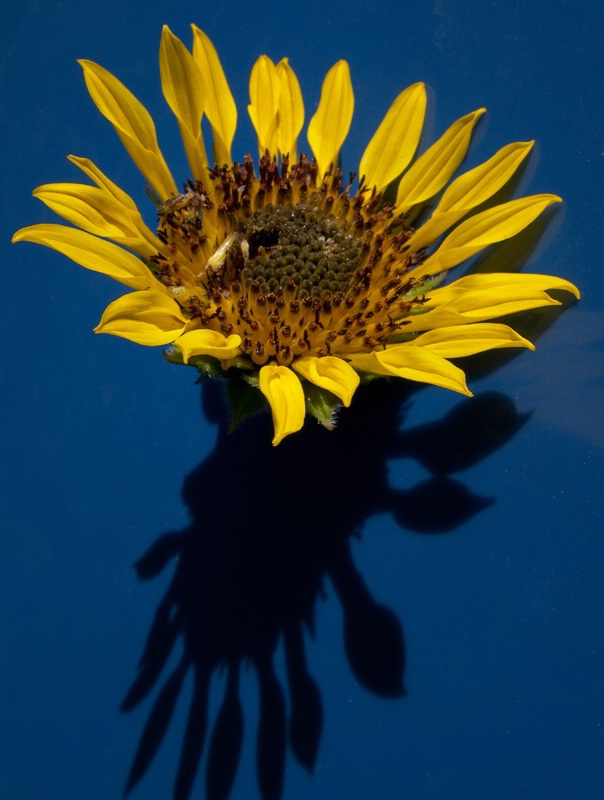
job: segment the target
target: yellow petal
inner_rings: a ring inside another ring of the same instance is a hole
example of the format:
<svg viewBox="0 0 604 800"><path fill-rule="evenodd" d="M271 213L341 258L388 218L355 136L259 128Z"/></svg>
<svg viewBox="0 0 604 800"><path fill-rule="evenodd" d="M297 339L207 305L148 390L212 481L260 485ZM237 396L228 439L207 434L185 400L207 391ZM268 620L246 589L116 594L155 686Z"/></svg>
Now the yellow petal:
<svg viewBox="0 0 604 800"><path fill-rule="evenodd" d="M354 368L379 375L394 376L418 382L427 383L443 387L471 396L471 392L467 389L464 372L437 354L425 349L411 346L407 344L389 346L386 350L351 357L351 364Z"/></svg>
<svg viewBox="0 0 604 800"><path fill-rule="evenodd" d="M98 236L110 238L134 250L143 257L149 257L157 253L158 249L151 244L142 236L133 219L133 213L108 192L99 188L81 184L61 183L63 184L47 184L34 190L33 195L43 202L56 213L86 231Z"/></svg>
<svg viewBox="0 0 604 800"><path fill-rule="evenodd" d="M466 310L458 310L450 306L446 306L436 309L428 315L423 315L411 318L411 323L405 327L405 333L409 333L444 327L463 325L504 317L510 314L531 310L536 308L561 305L545 292L528 293L521 298L510 297L508 293L499 299L485 293L475 295L472 299L474 307Z"/></svg>
<svg viewBox="0 0 604 800"><path fill-rule="evenodd" d="M56 224L41 224L21 229L14 234L12 242L28 241L49 247L61 253L85 268L102 273L134 289L146 289L155 284L156 280L141 260L132 254L113 244L83 231Z"/></svg>
<svg viewBox="0 0 604 800"><path fill-rule="evenodd" d="M122 337L142 345L153 346L164 345L174 341L185 327L186 322L177 303L165 294L150 290L130 293L119 298L107 307L98 326L94 329L96 333L106 333Z"/></svg>
<svg viewBox="0 0 604 800"><path fill-rule="evenodd" d="M124 208L124 213L128 215L132 223L148 247L145 252L139 251L134 245L129 245L143 256L155 254L162 248L162 244L144 222L136 205L130 196L114 183L89 159L69 155L68 159L77 166L107 194L113 196L117 202Z"/></svg>
<svg viewBox="0 0 604 800"><path fill-rule="evenodd" d="M99 188L103 189L113 196L117 201L131 212L138 213L137 207L131 197L105 175L93 162L86 158L69 155L68 160L77 166L92 180L96 183Z"/></svg>
<svg viewBox="0 0 604 800"><path fill-rule="evenodd" d="M324 357L309 357L297 360L292 364L293 368L309 381L318 386L329 391L340 399L347 408L350 404L354 393L360 382L359 376L346 362L339 358L332 356Z"/></svg>
<svg viewBox="0 0 604 800"><path fill-rule="evenodd" d="M332 164L337 167L338 155L341 147L349 131L354 108L354 98L350 75L349 67L346 61L341 60L330 69L323 82L320 101L316 112L310 121L307 136L318 165L319 183Z"/></svg>
<svg viewBox="0 0 604 800"><path fill-rule="evenodd" d="M514 287L514 291L520 293L527 290L534 291L563 290L572 293L578 300L580 296L579 290L570 282L557 276L529 273L479 273L467 275L449 284L431 291L428 300L428 305L433 304L441 305L454 299L467 297L470 292L481 290L490 290L496 294L508 288Z"/></svg>
<svg viewBox="0 0 604 800"><path fill-rule="evenodd" d="M467 211L488 199L508 181L528 154L532 148L534 141L512 143L502 148L487 161L457 178L447 189L435 211L437 213L443 213L451 211Z"/></svg>
<svg viewBox="0 0 604 800"><path fill-rule="evenodd" d="M222 360L235 357L238 353L242 338L234 333L227 338L222 334L216 331L196 329L184 334L173 342L181 350L185 363L193 356L211 356Z"/></svg>
<svg viewBox="0 0 604 800"><path fill-rule="evenodd" d="M263 55L258 58L252 69L249 86L250 100L248 111L258 137L259 152L261 157L267 149L271 156L277 155L277 135L279 102L281 87L281 80L275 64L269 57Z"/></svg>
<svg viewBox="0 0 604 800"><path fill-rule="evenodd" d="M459 297L444 306L437 309L431 314L427 325L419 328L424 329L437 325L462 324L496 318L519 312L552 305L561 305L558 301L550 297L547 293L536 290L526 290L521 292L515 287L503 287L497 291L487 290L478 290Z"/></svg>
<svg viewBox="0 0 604 800"><path fill-rule="evenodd" d="M461 223L442 243L436 252L419 267L409 273L409 277L420 275L432 275L451 268L472 256L489 245L508 239L520 232L538 217L543 210L554 203L561 202L561 197L549 194L540 194L514 200L494 207L473 216Z"/></svg>
<svg viewBox="0 0 604 800"><path fill-rule="evenodd" d="M160 151L153 122L147 110L121 82L101 66L88 60L80 60L88 90L99 111L113 124L124 146L139 169L163 200L178 192L174 181Z"/></svg>
<svg viewBox="0 0 604 800"><path fill-rule="evenodd" d="M164 24L160 46L160 73L163 93L168 104L178 120L183 142L194 179L205 181L207 177L208 162L201 130L201 125L206 93L202 75L192 56L182 42Z"/></svg>
<svg viewBox="0 0 604 800"><path fill-rule="evenodd" d="M206 89L205 106L205 113L211 123L214 139L214 157L219 165L231 163L231 147L236 128L237 118L237 111L235 103L215 48L206 34L194 25L192 27L194 39L193 44L193 57L202 75Z"/></svg>
<svg viewBox="0 0 604 800"><path fill-rule="evenodd" d="M378 193L403 172L413 158L420 139L426 110L426 91L423 83L416 83L406 89L396 98L366 149L360 162L359 177L365 177L364 185L371 190L374 185Z"/></svg>
<svg viewBox="0 0 604 800"><path fill-rule="evenodd" d="M293 371L286 367L269 364L261 368L259 375L259 387L269 403L272 413L275 434L272 442L276 447L284 437L301 429L304 423L305 411L305 404L304 395L301 383Z"/></svg>
<svg viewBox="0 0 604 800"><path fill-rule="evenodd" d="M512 347L523 347L534 350L534 345L507 325L492 323L479 323L475 324L450 326L426 332L408 343L414 346L423 347L445 358L455 358L467 356L493 349Z"/></svg>
<svg viewBox="0 0 604 800"><path fill-rule="evenodd" d="M128 216L123 207L99 188L81 184L62 183L48 184L38 187L33 191L33 195L43 202L56 213L78 226L89 232L99 236L114 238L136 235L136 231L130 226Z"/></svg>
<svg viewBox="0 0 604 800"><path fill-rule="evenodd" d="M486 109L481 108L457 120L436 143L431 146L410 168L403 176L399 184L396 201L396 213L401 213L420 203L427 201L440 191L457 169L466 155L474 125Z"/></svg>
<svg viewBox="0 0 604 800"><path fill-rule="evenodd" d="M550 289L565 290L579 296L578 290L569 282L552 276L508 273L493 273L467 276L452 284L430 292L423 308L426 312L410 316L404 328L405 333L477 322L535 308L561 304L545 292Z"/></svg>
<svg viewBox="0 0 604 800"><path fill-rule="evenodd" d="M534 141L510 143L501 149L489 160L457 178L446 190L431 217L408 242L409 250L416 250L431 244L438 236L472 209L486 201L505 185L531 150Z"/></svg>
<svg viewBox="0 0 604 800"><path fill-rule="evenodd" d="M282 155L289 155L290 164L295 164L297 157L297 138L302 128L304 121L304 108L302 95L297 77L288 63L288 58L283 58L276 67L280 81L279 116L277 135L277 146Z"/></svg>

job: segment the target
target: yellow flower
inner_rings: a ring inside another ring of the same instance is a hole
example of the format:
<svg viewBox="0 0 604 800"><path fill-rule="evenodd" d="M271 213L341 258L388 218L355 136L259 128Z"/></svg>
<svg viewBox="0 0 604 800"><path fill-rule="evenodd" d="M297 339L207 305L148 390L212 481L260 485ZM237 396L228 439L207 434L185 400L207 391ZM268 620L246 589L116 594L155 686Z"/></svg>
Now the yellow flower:
<svg viewBox="0 0 604 800"><path fill-rule="evenodd" d="M486 321L517 311L558 304L546 291L559 288L580 295L568 281L544 275L478 274L441 286L446 272L491 244L513 237L560 197L548 193L525 197L478 211L509 179L532 148L532 142L512 143L447 185L465 157L474 125L486 109L479 109L455 121L432 146L415 159L424 119L427 91L419 82L399 94L362 155L357 175L344 180L338 157L352 122L354 99L348 64L341 60L327 72L316 111L306 132L314 158L297 151L305 114L299 83L286 57L277 64L263 54L251 69L249 113L258 137L258 163L247 154L241 163L231 159L238 112L213 44L195 25L192 52L165 27L159 48L162 91L178 122L191 173L181 194L163 157L149 113L115 76L91 61L81 61L88 90L99 110L111 123L148 184L158 207L158 231L148 229L132 199L86 158L69 157L95 185L61 183L38 187L33 194L77 228L44 223L19 230L13 238L50 246L85 267L108 275L135 290L110 303L96 329L146 345L173 345L166 358L240 381L265 395L274 416L275 444L302 427L307 410L330 428L335 407L349 404L364 374L395 376L469 393L463 371L448 360L500 347L534 347L508 326ZM213 161L209 160L200 125L205 115L211 128ZM427 205L436 203L429 219L415 228L410 224Z"/></svg>

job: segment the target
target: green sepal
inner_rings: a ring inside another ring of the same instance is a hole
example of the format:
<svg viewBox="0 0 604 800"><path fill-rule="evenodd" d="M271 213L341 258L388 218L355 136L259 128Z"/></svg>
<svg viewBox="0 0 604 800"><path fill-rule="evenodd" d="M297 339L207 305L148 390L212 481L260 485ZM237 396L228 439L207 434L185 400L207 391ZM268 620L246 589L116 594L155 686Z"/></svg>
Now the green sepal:
<svg viewBox="0 0 604 800"><path fill-rule="evenodd" d="M175 364L184 364L182 353L179 348L173 345L170 345L163 350L163 358L170 363Z"/></svg>
<svg viewBox="0 0 604 800"><path fill-rule="evenodd" d="M188 365L197 368L205 377L221 378L225 378L225 373L222 368L221 361L213 357L200 355L201 356L193 356L188 359Z"/></svg>
<svg viewBox="0 0 604 800"><path fill-rule="evenodd" d="M229 427L229 433L232 433L242 420L266 407L267 403L262 393L247 380L239 377L228 380L227 392L231 415Z"/></svg>
<svg viewBox="0 0 604 800"><path fill-rule="evenodd" d="M235 357L222 361L222 367L225 371L233 369L240 371L244 371L248 372L257 370L256 366L247 358L242 356L235 356Z"/></svg>
<svg viewBox="0 0 604 800"><path fill-rule="evenodd" d="M383 378L384 376L373 373L360 370L357 370L360 379L361 385L366 385L377 379Z"/></svg>
<svg viewBox="0 0 604 800"><path fill-rule="evenodd" d="M302 381L305 399L306 412L316 418L323 426L329 430L333 430L337 414L342 405L341 401L334 395L330 392L315 385L307 381Z"/></svg>
<svg viewBox="0 0 604 800"><path fill-rule="evenodd" d="M170 363L183 365L195 368L201 373L202 377L225 378L227 374L223 368L221 360L210 356L199 355L190 357L187 363L184 362L182 353L178 347L174 346L170 346L163 350L164 359Z"/></svg>
<svg viewBox="0 0 604 800"><path fill-rule="evenodd" d="M243 379L251 386L258 389L259 387L259 371L254 372L241 375Z"/></svg>

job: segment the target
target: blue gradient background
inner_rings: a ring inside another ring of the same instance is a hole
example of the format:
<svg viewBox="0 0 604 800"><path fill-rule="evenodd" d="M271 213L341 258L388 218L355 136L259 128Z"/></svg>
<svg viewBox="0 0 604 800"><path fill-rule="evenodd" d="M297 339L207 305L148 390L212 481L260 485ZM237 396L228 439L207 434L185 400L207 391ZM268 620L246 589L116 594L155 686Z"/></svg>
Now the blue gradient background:
<svg viewBox="0 0 604 800"><path fill-rule="evenodd" d="M149 211L142 182L110 126L89 101L76 58L97 60L120 78L152 112L164 154L176 176L188 175L172 118L161 94L156 56L162 23L188 43L190 20L209 33L220 54L241 114L234 152L256 152L246 108L248 72L259 53L289 58L300 79L309 120L326 70L341 57L350 63L356 98L355 118L342 154L345 168L353 168L392 99L408 84L424 79L431 91L427 133L432 138L462 114L487 105L466 164L478 164L507 142L535 138L539 145L520 186L521 193L556 192L565 200L524 269L564 276L582 287L583 301L564 312L537 345L472 387L504 393L532 418L503 448L457 477L476 494L496 502L449 535L430 537L402 530L387 512L369 518L353 548L354 560L376 600L392 608L402 622L407 646L406 697L380 700L357 684L342 650L342 611L329 583L317 607L316 636L307 641L308 662L323 696L324 722L316 769L311 777L288 755L283 800L344 798L433 800L595 800L604 796L604 719L602 702L604 401L602 222L602 10L597 2L439 0L427 3L270 2L169 5L152 2L26 2L2 13L0 60L2 115L2 357L0 599L0 793L1 797L106 800L120 797L149 705L123 716L117 709L133 675L151 618L170 575L142 584L131 566L162 532L185 527L189 516L180 496L183 479L212 450L216 428L203 417L192 372L164 364L160 351L90 333L106 304L120 294L120 287L41 247L8 243L17 227L54 219L29 193L43 182L80 180L66 153L89 157ZM186 707L185 696L151 771L131 796L145 800L169 798ZM258 798L254 767L254 737L259 707L254 673L242 676L245 740L232 800ZM407 425L439 419L460 400L442 390L428 389L413 398ZM390 464L390 485L407 489L425 476L408 458ZM263 523L270 498L249 513L253 524ZM216 713L223 679L214 677L211 715Z"/></svg>

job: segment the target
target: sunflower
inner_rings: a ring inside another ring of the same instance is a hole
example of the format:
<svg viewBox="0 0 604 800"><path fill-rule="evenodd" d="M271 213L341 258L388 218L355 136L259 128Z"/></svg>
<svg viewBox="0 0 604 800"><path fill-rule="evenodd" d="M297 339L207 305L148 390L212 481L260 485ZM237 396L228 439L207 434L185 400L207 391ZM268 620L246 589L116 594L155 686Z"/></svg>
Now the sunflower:
<svg viewBox="0 0 604 800"><path fill-rule="evenodd" d="M508 181L531 150L533 142L511 143L475 168L450 181L466 155L474 126L485 111L483 107L455 121L434 144L416 158L426 110L426 90L419 82L399 93L364 151L357 173L344 176L338 158L353 117L354 97L347 61L337 61L324 78L318 107L306 130L313 158L296 149L305 114L299 83L286 57L276 64L263 54L252 68L248 111L258 138L258 157L230 158L238 113L216 50L204 32L194 26L192 52L164 26L160 48L160 71L163 94L177 120L191 173L180 193L158 145L154 124L146 109L117 78L93 61L80 61L88 90L99 111L109 120L146 181L159 218L156 232L147 227L134 201L87 158L68 157L95 184L64 183L39 186L33 194L75 227L43 223L18 230L12 240L35 242L57 250L84 267L105 274L135 290L110 303L94 331L122 337L143 345L166 346L166 359L194 366L205 374L229 378L238 405L253 410L266 397L274 418L274 445L302 427L307 411L332 428L336 409L349 405L360 382L380 375L432 384L470 395L463 371L449 360L496 348L534 346L510 327L490 320L518 311L559 304L547 292L553 288L579 295L575 286L561 278L532 274L473 274L443 285L446 272L490 245L514 236L561 198L551 194L532 195L485 208L485 204ZM205 115L213 134L212 159L208 154L200 126ZM434 210L422 225L417 223L430 203Z"/></svg>

